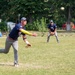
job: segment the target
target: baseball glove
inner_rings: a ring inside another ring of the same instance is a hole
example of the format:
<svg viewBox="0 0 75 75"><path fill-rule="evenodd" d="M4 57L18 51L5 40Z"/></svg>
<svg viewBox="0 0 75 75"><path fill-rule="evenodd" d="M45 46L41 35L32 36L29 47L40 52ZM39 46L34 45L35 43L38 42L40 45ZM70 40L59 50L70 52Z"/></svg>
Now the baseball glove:
<svg viewBox="0 0 75 75"><path fill-rule="evenodd" d="M27 44L26 47L26 48L31 47L31 44Z"/></svg>
<svg viewBox="0 0 75 75"><path fill-rule="evenodd" d="M51 33L49 34L53 36L55 33L53 32L49 32Z"/></svg>

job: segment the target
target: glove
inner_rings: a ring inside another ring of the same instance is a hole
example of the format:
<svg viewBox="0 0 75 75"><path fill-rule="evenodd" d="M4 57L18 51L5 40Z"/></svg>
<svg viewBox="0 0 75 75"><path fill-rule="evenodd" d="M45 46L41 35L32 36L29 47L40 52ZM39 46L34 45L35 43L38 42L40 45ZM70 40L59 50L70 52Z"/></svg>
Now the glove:
<svg viewBox="0 0 75 75"><path fill-rule="evenodd" d="M27 48L32 46L31 45L27 40L25 41L27 45L26 46Z"/></svg>
<svg viewBox="0 0 75 75"><path fill-rule="evenodd" d="M53 36L55 33L53 32L49 32L51 33L49 34Z"/></svg>
<svg viewBox="0 0 75 75"><path fill-rule="evenodd" d="M27 46L31 46L31 44L27 44Z"/></svg>
<svg viewBox="0 0 75 75"><path fill-rule="evenodd" d="M26 48L31 47L31 44L27 44L26 47Z"/></svg>

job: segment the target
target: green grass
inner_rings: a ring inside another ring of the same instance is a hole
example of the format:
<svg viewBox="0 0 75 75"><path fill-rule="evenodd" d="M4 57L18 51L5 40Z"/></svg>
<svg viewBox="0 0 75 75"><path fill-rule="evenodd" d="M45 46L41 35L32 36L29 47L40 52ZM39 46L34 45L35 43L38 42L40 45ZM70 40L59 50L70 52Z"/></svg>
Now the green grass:
<svg viewBox="0 0 75 75"><path fill-rule="evenodd" d="M13 62L14 60L13 55L13 51L12 46L8 54L0 54L0 75L75 75L75 33L58 33L59 38L60 42L61 43L57 43L55 38L56 37L52 36L49 43L46 42L47 34L47 32L42 38L41 36L41 32L40 34L39 32L37 37L27 36L27 38L32 45L33 46L29 48L25 48L26 45L23 41L21 37L19 37L19 51L18 49L19 55L19 66L18 68L13 66ZM6 37L2 38L0 38L0 48L4 48L5 44L5 41Z"/></svg>

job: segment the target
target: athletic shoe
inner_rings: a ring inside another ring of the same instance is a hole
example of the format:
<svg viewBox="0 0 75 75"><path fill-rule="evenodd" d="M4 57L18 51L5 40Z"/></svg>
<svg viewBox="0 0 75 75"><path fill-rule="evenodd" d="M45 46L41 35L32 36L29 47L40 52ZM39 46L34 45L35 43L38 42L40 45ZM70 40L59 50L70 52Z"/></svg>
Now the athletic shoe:
<svg viewBox="0 0 75 75"><path fill-rule="evenodd" d="M16 67L20 66L19 65L15 63L14 66Z"/></svg>

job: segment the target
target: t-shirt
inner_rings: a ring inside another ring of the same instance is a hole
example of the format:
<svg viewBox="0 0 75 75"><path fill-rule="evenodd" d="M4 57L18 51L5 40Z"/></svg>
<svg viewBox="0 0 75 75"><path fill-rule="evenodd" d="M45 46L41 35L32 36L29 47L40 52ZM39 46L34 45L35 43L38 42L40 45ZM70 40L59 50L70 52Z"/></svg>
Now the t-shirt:
<svg viewBox="0 0 75 75"><path fill-rule="evenodd" d="M51 32L54 32L57 27L56 24L50 25L52 24L48 24L48 30L49 28Z"/></svg>
<svg viewBox="0 0 75 75"><path fill-rule="evenodd" d="M13 28L9 34L9 37L13 39L13 40L17 40L21 33L19 30L19 29L23 28L21 29L26 29L23 27L22 26L19 22L19 24L16 24L14 28ZM24 35L23 32L22 35Z"/></svg>

